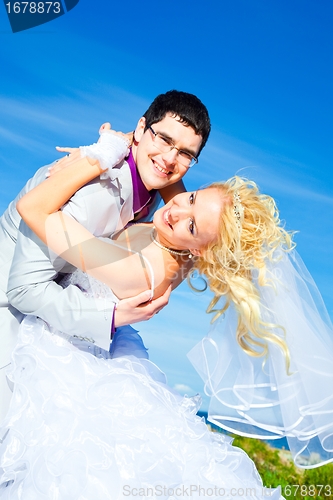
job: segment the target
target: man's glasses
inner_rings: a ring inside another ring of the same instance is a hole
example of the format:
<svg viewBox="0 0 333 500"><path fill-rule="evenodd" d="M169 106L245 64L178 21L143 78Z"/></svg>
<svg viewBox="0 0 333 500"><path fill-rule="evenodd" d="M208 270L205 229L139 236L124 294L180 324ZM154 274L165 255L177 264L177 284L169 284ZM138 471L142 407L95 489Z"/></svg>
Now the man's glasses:
<svg viewBox="0 0 333 500"><path fill-rule="evenodd" d="M166 137L160 134L155 132L152 127L148 127L152 134L153 144L159 151L163 153L167 153L174 149L178 150L177 160L180 164L188 168L193 166L198 163L198 159L187 152L178 148L174 145L173 141Z"/></svg>

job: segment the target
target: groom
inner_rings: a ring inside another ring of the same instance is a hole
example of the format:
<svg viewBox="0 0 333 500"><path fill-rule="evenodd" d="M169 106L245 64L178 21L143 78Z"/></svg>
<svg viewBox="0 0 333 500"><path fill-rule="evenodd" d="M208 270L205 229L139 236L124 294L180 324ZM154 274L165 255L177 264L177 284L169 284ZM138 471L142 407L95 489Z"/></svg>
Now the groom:
<svg viewBox="0 0 333 500"><path fill-rule="evenodd" d="M11 395L5 374L6 368L10 363L10 354L15 344L19 325L25 313L40 317L57 329L70 334L80 333L105 349L109 349L111 331L115 327L148 319L168 302L168 294L147 305L139 305L148 299L146 292L137 297L120 301L115 312L114 303L86 297L78 287L72 286L64 289L55 282L59 273L73 272L73 267L57 258L57 270L50 259L48 249L21 220L16 210L16 203L20 197L45 179L47 167L42 167L28 182L0 219L0 419L5 415ZM96 236L108 237L115 231L122 228L131 220L141 220L150 216L157 207L161 195L166 202L173 196L184 189L181 180L191 164L195 163L209 136L210 122L207 110L196 96L184 92L170 91L157 97L137 124L134 134L134 142L129 157L114 168L110 179L102 182L99 178L80 189L62 209L80 222Z"/></svg>

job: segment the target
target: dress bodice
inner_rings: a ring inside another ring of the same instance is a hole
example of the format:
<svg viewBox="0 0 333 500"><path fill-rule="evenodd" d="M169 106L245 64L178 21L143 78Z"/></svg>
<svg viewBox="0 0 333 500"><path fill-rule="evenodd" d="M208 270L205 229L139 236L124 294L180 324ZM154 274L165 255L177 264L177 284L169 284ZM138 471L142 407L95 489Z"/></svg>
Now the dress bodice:
<svg viewBox="0 0 333 500"><path fill-rule="evenodd" d="M70 285L74 285L78 287L86 294L91 297L99 298L104 298L112 301L118 304L119 300L110 288L104 283L92 277L77 268L72 274L65 275L60 281L59 283L64 289ZM155 285L155 280L153 268L150 262L143 254L132 249L128 249L134 254L138 254L145 263L150 275L151 289L151 298L153 297ZM113 240L112 245L123 249L124 247Z"/></svg>
<svg viewBox="0 0 333 500"><path fill-rule="evenodd" d="M61 332L55 332L60 336L64 337L77 348L82 351L88 352L96 357L105 359L131 355L140 358L148 358L147 350L144 345L141 336L129 325L118 327L113 338L109 351L104 350L95 344L90 338L80 336L79 334L72 336L67 335ZM79 287L85 295L98 299L106 299L118 303L118 299L107 285L92 277L77 268L72 274L67 274L61 279L60 284L63 288L73 285Z"/></svg>
<svg viewBox="0 0 333 500"><path fill-rule="evenodd" d="M70 285L74 285L81 289L83 293L91 297L109 299L116 303L120 302L118 299L109 287L104 283L90 276L86 273L80 270L81 269L76 269L72 274L68 274L63 277L60 282L60 284L64 289Z"/></svg>

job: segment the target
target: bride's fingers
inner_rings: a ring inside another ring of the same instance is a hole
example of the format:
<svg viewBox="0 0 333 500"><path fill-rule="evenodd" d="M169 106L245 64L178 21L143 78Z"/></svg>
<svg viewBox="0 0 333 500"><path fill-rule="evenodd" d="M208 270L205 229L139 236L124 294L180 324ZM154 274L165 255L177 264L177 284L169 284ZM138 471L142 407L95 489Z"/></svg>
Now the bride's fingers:
<svg viewBox="0 0 333 500"><path fill-rule="evenodd" d="M100 127L99 132L100 136L103 134L112 134L119 137L123 138L128 144L128 147L131 147L133 143L134 139L134 132L122 133L124 132L113 130L109 122L108 122L106 123L105 123ZM101 140L101 136L98 141L99 143Z"/></svg>
<svg viewBox="0 0 333 500"><path fill-rule="evenodd" d="M120 137L125 140L128 145L128 147L131 147L133 143L133 137L134 133L133 132L129 133L125 133L118 131L110 131L110 132L119 137Z"/></svg>
<svg viewBox="0 0 333 500"><path fill-rule="evenodd" d="M104 123L103 123L100 128L99 130L99 134L100 133L107 130L111 130L111 124L108 122Z"/></svg>
<svg viewBox="0 0 333 500"><path fill-rule="evenodd" d="M57 151L62 152L70 153L74 152L79 148L67 147L60 147L58 146L56 147Z"/></svg>
<svg viewBox="0 0 333 500"><path fill-rule="evenodd" d="M127 140L129 142L129 146L133 146L132 145L134 141L134 131L132 132L130 132L123 134L126 141Z"/></svg>
<svg viewBox="0 0 333 500"><path fill-rule="evenodd" d="M81 158L81 156L79 148L57 147L56 149L59 151L63 152L67 152L68 154L54 163L53 163L51 167L48 168L48 172L46 175L47 178L59 171L67 167L73 163L74 162Z"/></svg>

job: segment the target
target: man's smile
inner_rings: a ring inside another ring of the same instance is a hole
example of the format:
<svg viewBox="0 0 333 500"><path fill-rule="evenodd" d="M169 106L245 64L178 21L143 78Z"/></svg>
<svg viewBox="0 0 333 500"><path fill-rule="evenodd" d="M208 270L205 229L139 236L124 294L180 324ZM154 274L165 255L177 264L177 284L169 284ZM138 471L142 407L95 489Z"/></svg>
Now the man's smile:
<svg viewBox="0 0 333 500"><path fill-rule="evenodd" d="M153 164L155 168L159 172L163 174L163 176L167 176L172 172L165 167L158 163L154 160L152 160Z"/></svg>

